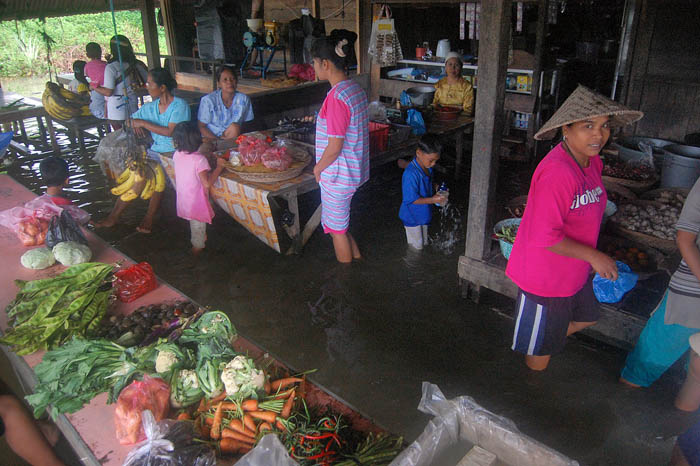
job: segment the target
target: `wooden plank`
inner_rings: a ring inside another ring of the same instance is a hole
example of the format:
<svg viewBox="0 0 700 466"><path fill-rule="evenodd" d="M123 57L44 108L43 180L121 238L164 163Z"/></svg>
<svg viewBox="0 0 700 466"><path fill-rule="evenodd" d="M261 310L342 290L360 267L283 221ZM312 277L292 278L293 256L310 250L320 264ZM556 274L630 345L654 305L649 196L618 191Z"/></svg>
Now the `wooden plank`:
<svg viewBox="0 0 700 466"><path fill-rule="evenodd" d="M153 68L157 68L161 66L157 26L155 16L155 9L154 0L140 0L140 6L143 30L144 32L145 45L147 57L147 61L149 69Z"/></svg>
<svg viewBox="0 0 700 466"><path fill-rule="evenodd" d="M367 53L372 24L372 6L369 0L356 0L356 29L358 36L356 48L356 55L358 58L358 73L366 73L370 72L370 57ZM369 91L368 96L372 93Z"/></svg>
<svg viewBox="0 0 700 466"><path fill-rule="evenodd" d="M497 179L500 139L503 129L503 107L505 95L505 81L510 34L512 2L508 0L499 0L482 3L480 35L479 97L476 102L474 138L473 145L466 246L465 255L481 260L487 253L491 245L489 230L493 208L492 201L494 197L495 185L492 181Z"/></svg>
<svg viewBox="0 0 700 466"><path fill-rule="evenodd" d="M306 244L317 228L320 224L322 211L322 206L320 203L314 212L307 222L303 229L302 234L301 241L303 247Z"/></svg>
<svg viewBox="0 0 700 466"><path fill-rule="evenodd" d="M633 48L633 55L630 67L630 75L631 85L628 91L625 104L634 109L640 108L642 103L642 96L645 86L645 78L647 70L655 20L657 6L654 1L647 0L643 0L639 17L639 23ZM635 123L633 132L636 133L639 123Z"/></svg>
<svg viewBox="0 0 700 466"><path fill-rule="evenodd" d="M174 0L160 0L161 10L165 32L165 38L168 55L177 55L177 49L176 36L174 22ZM177 69L177 62L172 60L171 61L171 72L174 76Z"/></svg>

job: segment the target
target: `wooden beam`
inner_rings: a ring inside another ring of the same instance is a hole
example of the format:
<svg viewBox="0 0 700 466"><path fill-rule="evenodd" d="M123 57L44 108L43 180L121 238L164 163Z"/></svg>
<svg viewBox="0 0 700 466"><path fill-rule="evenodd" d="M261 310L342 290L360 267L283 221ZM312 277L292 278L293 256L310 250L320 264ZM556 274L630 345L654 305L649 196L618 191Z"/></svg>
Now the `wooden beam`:
<svg viewBox="0 0 700 466"><path fill-rule="evenodd" d="M356 43L356 55L358 58L358 73L368 73L370 70L370 58L367 52L369 40L371 32L373 12L373 7L369 0L356 0L356 30L358 35L358 39Z"/></svg>
<svg viewBox="0 0 700 466"><path fill-rule="evenodd" d="M174 56L178 55L177 50L177 37L174 25L174 0L160 0L161 10L165 32L165 38L168 55ZM174 77L176 71L178 71L177 60L172 60L170 70Z"/></svg>
<svg viewBox="0 0 700 466"><path fill-rule="evenodd" d="M466 248L465 255L477 259L481 259L486 256L491 247L490 231L494 194L497 176L501 138L503 130L503 119L508 48L510 37L512 0L494 0L489 2L482 2L480 33L478 84L479 89L476 101L475 122L468 216Z"/></svg>
<svg viewBox="0 0 700 466"><path fill-rule="evenodd" d="M538 101L538 97L542 71L542 59L544 48L544 44L546 36L546 26L547 4L547 0L539 0L537 7L538 11L536 30L536 40L534 54L533 79L531 94L535 101L535 111L540 108L541 103ZM531 151L534 146L534 134L538 129L535 124L534 113L527 131L528 139L527 144Z"/></svg>
<svg viewBox="0 0 700 466"><path fill-rule="evenodd" d="M318 19L320 15L320 4L319 0L311 0L311 14L314 18Z"/></svg>
<svg viewBox="0 0 700 466"><path fill-rule="evenodd" d="M161 66L160 59L160 55L158 39L157 26L155 15L155 7L154 0L140 0L140 6L143 30L144 34L147 62L149 69Z"/></svg>

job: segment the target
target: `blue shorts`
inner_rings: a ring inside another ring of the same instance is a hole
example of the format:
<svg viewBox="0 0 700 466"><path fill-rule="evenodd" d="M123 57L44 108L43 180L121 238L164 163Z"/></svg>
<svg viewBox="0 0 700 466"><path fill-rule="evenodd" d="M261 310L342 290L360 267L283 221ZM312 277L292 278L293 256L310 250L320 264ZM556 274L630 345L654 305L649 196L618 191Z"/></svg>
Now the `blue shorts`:
<svg viewBox="0 0 700 466"><path fill-rule="evenodd" d="M678 445L688 463L692 466L700 466L700 421L698 421L685 432L678 437L677 442Z"/></svg>
<svg viewBox="0 0 700 466"><path fill-rule="evenodd" d="M590 279L575 295L568 297L542 297L520 290L516 302L516 318L512 349L523 354L540 356L556 354L562 351L565 345L569 322L593 322L598 320L600 316L599 303L595 297Z"/></svg>

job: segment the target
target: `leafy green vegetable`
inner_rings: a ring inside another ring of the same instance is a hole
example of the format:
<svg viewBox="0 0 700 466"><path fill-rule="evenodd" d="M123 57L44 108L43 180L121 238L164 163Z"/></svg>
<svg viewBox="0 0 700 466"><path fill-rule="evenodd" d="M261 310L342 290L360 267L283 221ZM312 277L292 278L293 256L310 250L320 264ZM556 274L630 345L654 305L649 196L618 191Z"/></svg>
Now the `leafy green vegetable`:
<svg viewBox="0 0 700 466"><path fill-rule="evenodd" d="M196 373L192 370L184 369L178 371L174 371L170 382L171 392L170 400L172 405L177 408L188 406L197 402L205 395L199 385Z"/></svg>
<svg viewBox="0 0 700 466"><path fill-rule="evenodd" d="M496 237L512 244L515 240L517 233L519 225L515 225L502 227L501 231L496 233Z"/></svg>
<svg viewBox="0 0 700 466"><path fill-rule="evenodd" d="M52 252L50 249L43 247L29 250L22 255L20 259L21 264L26 268L33 269L43 269L52 266L56 262Z"/></svg>
<svg viewBox="0 0 700 466"><path fill-rule="evenodd" d="M14 281L20 289L14 300L6 308L10 327L1 339L0 343L10 346L19 355L29 354L40 349L54 348L74 336L88 336L93 335L104 315L110 302L112 265L100 263L86 263L71 267L56 277L26 282L18 280Z"/></svg>
<svg viewBox="0 0 700 466"><path fill-rule="evenodd" d="M92 253L89 247L83 244L73 241L64 241L55 245L52 250L55 259L63 265L70 266L87 262L92 258Z"/></svg>
<svg viewBox="0 0 700 466"><path fill-rule="evenodd" d="M152 370L155 358L155 351L153 347L139 348L125 348L107 340L89 340L74 338L55 349L48 351L35 369L38 381L33 394L26 397L27 401L33 406L35 417L41 417L49 404L53 407L52 416L77 411L97 395L103 392L110 392L108 403L114 402L122 388L136 376Z"/></svg>

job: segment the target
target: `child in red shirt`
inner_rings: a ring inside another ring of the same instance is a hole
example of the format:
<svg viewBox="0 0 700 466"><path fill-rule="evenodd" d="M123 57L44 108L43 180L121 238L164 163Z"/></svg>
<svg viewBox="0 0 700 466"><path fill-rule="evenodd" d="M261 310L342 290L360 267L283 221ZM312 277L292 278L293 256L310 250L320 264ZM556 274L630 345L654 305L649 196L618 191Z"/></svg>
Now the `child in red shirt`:
<svg viewBox="0 0 700 466"><path fill-rule="evenodd" d="M69 183L69 171L67 162L62 158L54 156L48 156L40 162L40 172L43 180L47 187L46 193L56 205L60 206L69 205L73 202L63 196L63 190Z"/></svg>

